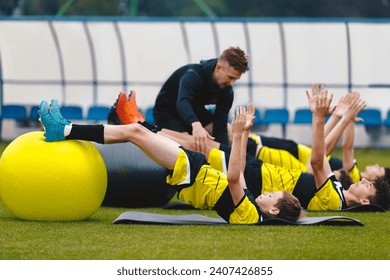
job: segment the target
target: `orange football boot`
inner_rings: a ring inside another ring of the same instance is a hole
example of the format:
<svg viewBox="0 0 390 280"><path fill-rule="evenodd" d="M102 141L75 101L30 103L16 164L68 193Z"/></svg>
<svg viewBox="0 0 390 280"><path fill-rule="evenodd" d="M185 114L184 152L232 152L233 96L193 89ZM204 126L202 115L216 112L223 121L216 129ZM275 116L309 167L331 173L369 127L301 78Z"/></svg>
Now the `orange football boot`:
<svg viewBox="0 0 390 280"><path fill-rule="evenodd" d="M144 117L139 111L136 102L136 92L134 91L130 91L128 98L124 92L121 92L118 98L117 104L116 107L116 112L118 117L121 124L128 124L140 122L144 122L145 118Z"/></svg>

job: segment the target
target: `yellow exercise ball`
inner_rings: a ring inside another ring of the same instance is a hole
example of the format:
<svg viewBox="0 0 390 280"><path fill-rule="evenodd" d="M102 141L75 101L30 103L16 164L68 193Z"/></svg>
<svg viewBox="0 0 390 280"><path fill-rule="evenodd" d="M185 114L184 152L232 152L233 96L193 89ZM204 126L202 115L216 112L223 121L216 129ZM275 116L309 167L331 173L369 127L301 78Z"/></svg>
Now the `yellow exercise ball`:
<svg viewBox="0 0 390 280"><path fill-rule="evenodd" d="M100 206L105 196L107 185L107 170L103 159L97 148L89 141L70 140L55 142L46 142L43 134L40 130L24 134L18 137L7 146L0 159L0 192L1 200L7 209L17 217L25 220L48 221L74 221L83 220L91 216Z"/></svg>

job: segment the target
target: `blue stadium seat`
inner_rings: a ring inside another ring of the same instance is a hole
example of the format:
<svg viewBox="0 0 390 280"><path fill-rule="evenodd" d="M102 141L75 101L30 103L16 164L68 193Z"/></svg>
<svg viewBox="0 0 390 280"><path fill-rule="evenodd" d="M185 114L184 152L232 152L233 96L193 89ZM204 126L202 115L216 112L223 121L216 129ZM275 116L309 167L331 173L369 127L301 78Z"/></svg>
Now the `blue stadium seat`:
<svg viewBox="0 0 390 280"><path fill-rule="evenodd" d="M30 110L29 119L29 121L33 123L35 122L35 123L39 121L39 106L32 106Z"/></svg>
<svg viewBox="0 0 390 280"><path fill-rule="evenodd" d="M293 123L296 124L310 124L311 126L312 120L312 114L309 108L303 108L301 109L297 109L294 114L294 118Z"/></svg>
<svg viewBox="0 0 390 280"><path fill-rule="evenodd" d="M257 108L255 108L255 111L254 115L255 117L253 125L261 125L262 119L261 121L261 117L260 110Z"/></svg>
<svg viewBox="0 0 390 280"><path fill-rule="evenodd" d="M383 123L384 126L389 127L390 127L390 110L388 110L387 113L386 118Z"/></svg>
<svg viewBox="0 0 390 280"><path fill-rule="evenodd" d="M148 107L145 112L145 121L146 121L150 123L154 124L153 108L154 107Z"/></svg>
<svg viewBox="0 0 390 280"><path fill-rule="evenodd" d="M81 107L79 106L62 106L60 109L61 113L65 119L72 120L83 120L83 111Z"/></svg>
<svg viewBox="0 0 390 280"><path fill-rule="evenodd" d="M27 119L27 113L26 108L22 105L3 105L0 117L2 119L12 119L18 121L26 121Z"/></svg>
<svg viewBox="0 0 390 280"><path fill-rule="evenodd" d="M367 127L378 127L382 126L382 122L381 111L378 109L371 108L363 110L356 116L359 118L361 118L365 121L363 122L359 122L356 124L364 125Z"/></svg>
<svg viewBox="0 0 390 280"><path fill-rule="evenodd" d="M88 109L87 118L85 119L89 120L94 121L107 121L108 116L110 109L109 107L103 106L92 106Z"/></svg>
<svg viewBox="0 0 390 280"><path fill-rule="evenodd" d="M266 109L262 120L262 124L268 125L271 124L280 124L284 125L288 124L289 120L289 112L287 109L283 108L278 108L280 109Z"/></svg>

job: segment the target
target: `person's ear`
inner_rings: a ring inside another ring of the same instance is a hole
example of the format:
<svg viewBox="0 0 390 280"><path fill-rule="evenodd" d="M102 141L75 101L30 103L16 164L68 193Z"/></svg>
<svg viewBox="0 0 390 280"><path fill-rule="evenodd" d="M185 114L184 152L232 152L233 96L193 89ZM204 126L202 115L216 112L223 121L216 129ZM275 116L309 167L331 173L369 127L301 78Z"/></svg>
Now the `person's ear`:
<svg viewBox="0 0 390 280"><path fill-rule="evenodd" d="M280 209L276 207L273 207L268 210L269 214L273 215L271 216L276 216L280 213Z"/></svg>
<svg viewBox="0 0 390 280"><path fill-rule="evenodd" d="M368 199L360 199L361 206L362 205L369 205L370 204L370 200Z"/></svg>

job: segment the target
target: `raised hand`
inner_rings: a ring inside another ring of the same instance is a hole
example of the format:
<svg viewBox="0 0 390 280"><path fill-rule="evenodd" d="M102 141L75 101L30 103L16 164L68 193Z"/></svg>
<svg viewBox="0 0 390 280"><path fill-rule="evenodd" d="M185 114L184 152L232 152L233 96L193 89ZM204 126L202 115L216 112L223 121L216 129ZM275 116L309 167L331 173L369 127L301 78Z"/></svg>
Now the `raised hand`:
<svg viewBox="0 0 390 280"><path fill-rule="evenodd" d="M242 134L245 130L247 126L247 113L246 109L242 106L238 106L235 111L232 112L232 124L231 122L232 129L232 133L242 135Z"/></svg>
<svg viewBox="0 0 390 280"><path fill-rule="evenodd" d="M357 115L359 112L366 108L366 102L360 99L360 93L356 92L352 92L352 93L355 97L357 101L356 107L351 109L354 111L355 115L355 121L359 122L363 122L364 120L362 118L358 118Z"/></svg>
<svg viewBox="0 0 390 280"><path fill-rule="evenodd" d="M255 111L255 107L253 103L249 103L247 107L246 118L245 130L249 130L248 131L252 128L254 121L255 116L254 115Z"/></svg>
<svg viewBox="0 0 390 280"><path fill-rule="evenodd" d="M335 109L333 113L336 116L340 118L343 116L348 109L348 105L350 101L351 97L351 93L349 93L347 94L342 96L337 103L335 107Z"/></svg>
<svg viewBox="0 0 390 280"><path fill-rule="evenodd" d="M309 107L312 113L314 113L316 105L316 102L318 94L318 84L312 84L311 87L311 95L308 90L306 90L306 94L308 99L309 105Z"/></svg>
<svg viewBox="0 0 390 280"><path fill-rule="evenodd" d="M350 108L354 102L359 99L360 95L358 92L351 92L347 94L343 96L342 96L335 107L333 114L340 118L346 114L350 109Z"/></svg>
<svg viewBox="0 0 390 280"><path fill-rule="evenodd" d="M311 111L314 115L325 117L333 113L333 112L335 108L331 109L330 105L333 99L333 94L328 95L328 90L324 88L326 87L322 84L319 91L318 86L317 84L313 84L312 86L312 90L311 95L306 89L306 94L309 102L309 106Z"/></svg>
<svg viewBox="0 0 390 280"><path fill-rule="evenodd" d="M357 118L358 113L364 109L366 108L366 102L358 97L360 96L357 92L356 95L357 98L351 102L350 106L349 107L349 111L345 114L350 117L351 120L356 121L365 121L361 118Z"/></svg>

